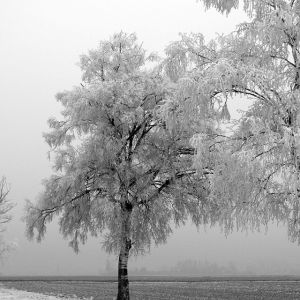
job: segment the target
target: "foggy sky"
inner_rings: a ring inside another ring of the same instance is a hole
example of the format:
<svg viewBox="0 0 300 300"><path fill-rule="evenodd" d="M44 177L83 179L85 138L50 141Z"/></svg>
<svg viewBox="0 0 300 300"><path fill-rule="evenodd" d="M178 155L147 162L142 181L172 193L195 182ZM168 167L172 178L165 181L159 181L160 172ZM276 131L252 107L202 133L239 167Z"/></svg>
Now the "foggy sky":
<svg viewBox="0 0 300 300"><path fill-rule="evenodd" d="M126 32L136 32L139 40L147 50L163 53L163 49L171 41L178 39L178 32L202 32L208 38L214 37L215 33L228 33L234 29L236 24L246 19L242 12L235 12L227 18L212 10L205 12L202 6L194 0L142 0L43 0L2 0L1 4L0 17L0 93L1 112L0 125L1 130L0 165L0 176L5 175L11 186L9 197L16 205L13 211L13 220L8 226L5 238L18 242L17 250L4 260L0 270L3 275L99 275L104 268L107 258L116 263L114 256L109 256L101 248L101 238L89 240L78 255L74 254L67 241L62 238L55 223L49 225L46 237L42 243L29 242L24 235L24 224L21 220L25 199L34 200L42 188L41 180L51 174L51 163L47 158L48 147L42 137L42 132L47 131L47 119L52 116L59 116L60 108L53 97L57 93L80 83L80 69L76 65L80 55L96 47L100 40L107 39L114 33L122 30ZM197 230L191 224L179 229L174 229L174 233L166 245L152 248L150 254L130 260L129 267L144 266L150 269L157 269L174 265L180 260L191 259L225 264L232 262L239 266L273 264L280 266L299 266L300 258L300 247L288 241L285 226L271 226L268 234L260 233L234 233L226 238L217 227Z"/></svg>

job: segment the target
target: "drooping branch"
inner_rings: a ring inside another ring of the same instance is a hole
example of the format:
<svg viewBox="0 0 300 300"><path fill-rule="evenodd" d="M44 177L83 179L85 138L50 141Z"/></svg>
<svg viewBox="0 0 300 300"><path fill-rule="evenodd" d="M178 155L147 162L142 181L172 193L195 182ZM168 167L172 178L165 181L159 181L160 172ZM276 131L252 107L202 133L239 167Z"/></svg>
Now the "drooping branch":
<svg viewBox="0 0 300 300"><path fill-rule="evenodd" d="M106 197L108 201L112 202L113 203L119 203L119 201L104 189L100 188L95 188L91 189L88 189L73 197L67 201L65 201L57 205L51 206L53 207L43 208L41 209L36 206L31 205L26 209L35 211L35 219L33 223L32 223L30 227L34 228L37 223L41 221L43 224L45 223L47 218L56 213L66 206L70 205L76 201L82 199L86 196L90 196L92 193L96 193L95 196L101 198ZM70 190L70 186L69 188L66 190ZM64 196L67 197L67 195Z"/></svg>

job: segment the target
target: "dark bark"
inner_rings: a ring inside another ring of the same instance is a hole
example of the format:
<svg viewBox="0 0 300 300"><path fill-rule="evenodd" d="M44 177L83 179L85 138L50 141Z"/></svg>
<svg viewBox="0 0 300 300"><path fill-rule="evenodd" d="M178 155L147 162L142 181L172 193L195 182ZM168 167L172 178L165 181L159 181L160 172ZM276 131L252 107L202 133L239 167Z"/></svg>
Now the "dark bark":
<svg viewBox="0 0 300 300"><path fill-rule="evenodd" d="M119 256L118 269L118 293L117 300L130 300L129 291L128 268L129 252L131 248L130 229L130 220L132 209L132 205L126 201L122 206L122 234L121 247Z"/></svg>

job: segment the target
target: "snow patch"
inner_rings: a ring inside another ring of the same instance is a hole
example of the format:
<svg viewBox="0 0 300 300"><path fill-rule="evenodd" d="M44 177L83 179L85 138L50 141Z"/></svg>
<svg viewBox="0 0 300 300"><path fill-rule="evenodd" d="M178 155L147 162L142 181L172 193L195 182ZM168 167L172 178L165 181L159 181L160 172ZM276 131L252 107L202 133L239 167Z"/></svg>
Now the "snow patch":
<svg viewBox="0 0 300 300"><path fill-rule="evenodd" d="M0 299L3 300L62 300L60 299L67 300L75 300L80 298L74 297L70 298L64 297L62 298L54 296L45 295L43 294L30 292L13 289L3 288L5 287L0 287ZM90 300L87 297L86 300Z"/></svg>

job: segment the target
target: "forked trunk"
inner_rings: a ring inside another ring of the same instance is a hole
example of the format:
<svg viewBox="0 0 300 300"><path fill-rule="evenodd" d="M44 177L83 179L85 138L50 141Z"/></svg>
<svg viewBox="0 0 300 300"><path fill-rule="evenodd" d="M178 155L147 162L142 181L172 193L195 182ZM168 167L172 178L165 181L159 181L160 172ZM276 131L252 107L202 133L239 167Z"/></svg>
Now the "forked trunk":
<svg viewBox="0 0 300 300"><path fill-rule="evenodd" d="M127 203L122 209L122 234L121 247L119 256L118 269L118 293L117 300L130 300L129 291L128 268L127 269L128 264L129 252L131 248L130 231L130 217L132 209L131 205Z"/></svg>

